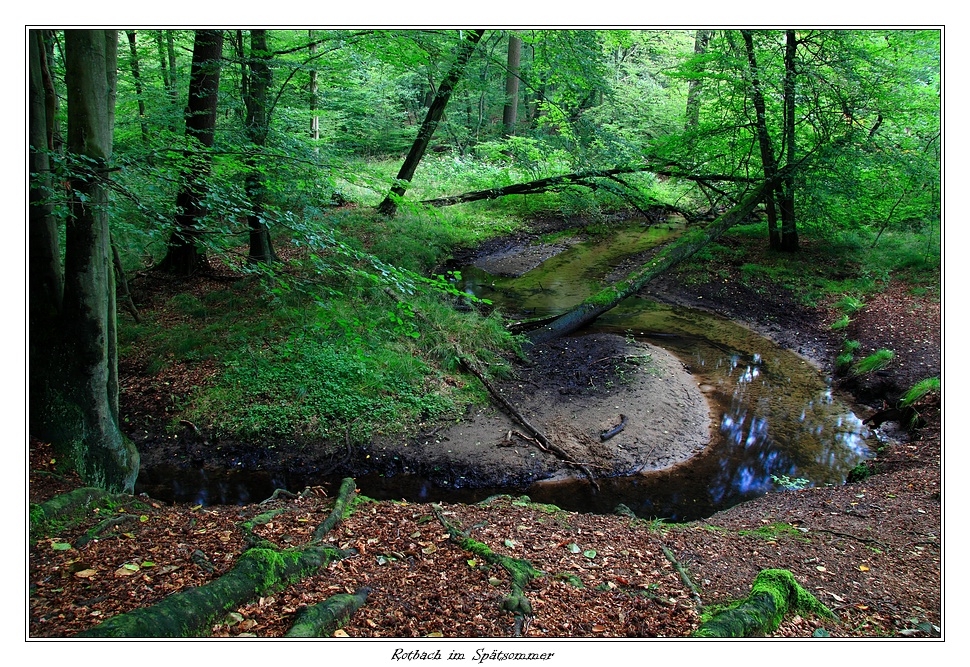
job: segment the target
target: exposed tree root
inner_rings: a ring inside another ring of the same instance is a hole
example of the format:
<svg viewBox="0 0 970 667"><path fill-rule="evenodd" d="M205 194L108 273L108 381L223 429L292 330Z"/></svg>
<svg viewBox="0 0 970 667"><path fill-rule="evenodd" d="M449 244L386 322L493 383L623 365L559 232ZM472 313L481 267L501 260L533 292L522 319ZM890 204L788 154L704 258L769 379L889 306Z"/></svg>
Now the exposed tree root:
<svg viewBox="0 0 970 667"><path fill-rule="evenodd" d="M662 549L665 556L671 563L677 571L684 583L690 591L698 612L702 609L702 603L700 594L697 588L686 569L676 558L675 554L666 545L662 545Z"/></svg>
<svg viewBox="0 0 970 667"><path fill-rule="evenodd" d="M139 638L200 636L208 633L210 629L223 615L257 597L271 593L320 570L331 562L355 554L355 550L342 550L322 543L322 538L344 517L356 491L354 479L344 479L334 509L324 522L316 529L309 543L301 549L279 550L265 546L250 548L239 557L234 567L224 575L200 587L186 589L170 596L155 605L115 616L79 635L83 637L118 637Z"/></svg>
<svg viewBox="0 0 970 667"><path fill-rule="evenodd" d="M331 596L321 603L303 608L298 614L293 625L285 636L297 638L308 638L329 637L333 635L334 631L343 626L358 609L364 605L371 590L369 587L362 587L353 594L339 594Z"/></svg>
<svg viewBox="0 0 970 667"><path fill-rule="evenodd" d="M432 505L433 511L452 539L464 549L492 564L497 565L509 572L512 580L511 593L502 600L502 609L515 615L513 634L519 638L527 628L533 616L531 604L523 592L532 579L543 575L542 571L536 570L529 561L496 554L486 545L470 538L462 531L444 517L439 505Z"/></svg>
<svg viewBox="0 0 970 667"><path fill-rule="evenodd" d="M693 637L730 638L763 636L775 631L788 611L812 613L834 620L834 614L796 581L790 571L779 569L767 569L760 572L753 583L751 592L747 599L732 604L715 612L701 623L700 627L693 633Z"/></svg>

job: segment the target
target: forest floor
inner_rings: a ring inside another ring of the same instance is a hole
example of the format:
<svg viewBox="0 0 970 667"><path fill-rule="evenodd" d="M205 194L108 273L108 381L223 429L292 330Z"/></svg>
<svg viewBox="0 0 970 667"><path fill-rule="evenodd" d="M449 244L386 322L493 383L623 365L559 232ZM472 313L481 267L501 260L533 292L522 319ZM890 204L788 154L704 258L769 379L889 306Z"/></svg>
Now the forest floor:
<svg viewBox="0 0 970 667"><path fill-rule="evenodd" d="M871 477L842 486L773 493L698 521L674 525L623 516L576 513L507 496L475 504L444 503L443 516L497 553L528 560L543 573L526 588L533 612L523 630L524 637L686 637L699 626L699 601L670 558L685 569L704 607L746 597L759 570L783 567L835 614L835 620L789 614L771 637L940 637L943 626L942 407L938 397L919 406L927 425L909 434L890 421L880 428L890 437L870 466ZM363 503L331 533L332 543L358 552L285 589L253 601L210 630L213 637L282 637L302 606L366 586L372 590L367 602L338 633L350 637L511 637L515 618L500 607L511 586L508 573L473 556L451 540L428 503L384 501ZM104 517L94 514L77 526L29 545L28 637L69 637L113 615L153 603L184 588L203 584L228 571L246 546L240 523L272 509L282 512L256 530L258 536L284 547L300 546L327 515L334 501L317 487L295 498L236 506L171 505L147 499L131 520L78 548L65 549ZM885 347L896 351L894 362L875 379L845 385L873 413L921 379L942 373L941 305L932 290L917 296L911 286L893 282L854 315L848 336L861 342L861 354ZM742 281L736 265L717 266L738 279L686 285L675 272L644 290L655 298L707 308L747 324L829 370L840 342L827 324L835 320L831 308L801 306L786 289L767 283L753 288ZM57 477L48 445L30 442L29 500L36 503L78 486L77 480ZM124 387L146 387L160 377L124 377ZM151 413L154 406L132 404L129 388L128 417ZM608 428L617 417L609 408L591 428ZM755 262L760 249L752 243L745 261Z"/></svg>

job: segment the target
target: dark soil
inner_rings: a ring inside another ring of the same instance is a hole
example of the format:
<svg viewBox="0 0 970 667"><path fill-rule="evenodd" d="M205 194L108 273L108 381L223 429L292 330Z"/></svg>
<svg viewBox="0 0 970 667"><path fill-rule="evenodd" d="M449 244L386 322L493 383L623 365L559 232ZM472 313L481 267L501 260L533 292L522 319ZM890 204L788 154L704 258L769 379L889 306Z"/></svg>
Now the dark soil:
<svg viewBox="0 0 970 667"><path fill-rule="evenodd" d="M789 614L772 637L808 637L821 631L835 637L939 637L943 626L942 567L941 404L935 396L917 406L927 425L911 434L888 422L879 429L893 434L860 481L842 486L770 494L695 523L665 526L623 517L572 513L502 497L483 504L445 504L444 513L496 552L527 559L545 573L526 588L534 613L525 627L525 637L685 637L700 623L695 597L665 553L665 548L688 573L705 606L747 596L753 577L763 568L785 568L835 613L837 620ZM353 637L509 637L515 619L500 608L510 584L505 570L479 562L449 539L427 504L383 502L360 506L331 536L336 545L357 548L358 555L274 594L237 609L238 616L210 628L212 636L282 636L301 607L365 585L374 589L367 603L339 633ZM244 547L240 522L273 507L284 511L258 533L281 546L300 545L326 516L333 501L310 488L298 498L259 505L201 507L153 502L140 521L109 531L81 548L60 551L53 543L72 542L101 519L98 515L30 545L28 636L63 637L184 588L203 584L230 568ZM862 350L893 349L898 355L877 378L844 383L875 412L917 381L941 373L941 304L929 293L917 295L909 284L892 283L854 316L848 335L861 342ZM835 319L828 307L808 308L777 285L744 285L740 279L683 286L675 272L644 290L656 298L710 309L743 322L830 369L841 340L827 325ZM136 356L123 360L123 416L148 459L183 461L188 465L271 464L235 443L209 443L188 424L180 435L161 431L179 393L206 380L212 368L179 366L152 376ZM78 485L77 479L56 476L48 445L31 442L29 500L36 503ZM346 447L339 446L311 461L295 450L283 465L343 468ZM192 554L199 551L215 568L209 573ZM765 251L752 241L747 261ZM738 275L736 266L714 267Z"/></svg>

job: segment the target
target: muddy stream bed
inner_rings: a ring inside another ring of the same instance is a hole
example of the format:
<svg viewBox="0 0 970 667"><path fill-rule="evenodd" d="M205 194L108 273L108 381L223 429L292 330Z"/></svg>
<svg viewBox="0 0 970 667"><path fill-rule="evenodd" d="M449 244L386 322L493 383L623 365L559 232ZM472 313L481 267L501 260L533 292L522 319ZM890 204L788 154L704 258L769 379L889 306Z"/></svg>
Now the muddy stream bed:
<svg viewBox="0 0 970 667"><path fill-rule="evenodd" d="M598 492L579 474L511 435L518 428L496 409L481 409L461 423L406 441L382 445L364 456L398 461L393 475L386 471L354 476L363 494L376 498L422 501L476 502L496 493L527 494L533 501L551 503L568 510L609 513L622 503L640 517L695 520L791 484L812 486L844 483L851 469L869 456L874 439L847 401L834 393L826 379L811 362L740 325L707 312L631 297L585 330L546 349L544 387L526 375L518 385L510 385L509 397L566 449L597 472ZM478 255L460 269L462 290L488 300L512 318L543 317L562 313L594 292L605 276L618 277L629 263L682 231L682 220L656 226L630 224L601 240L564 237L545 243L515 243ZM139 489L159 499L210 504L252 503L268 497L274 489L334 484L338 476L245 470L187 469L154 465L139 478ZM588 365L588 372L556 375L554 353ZM596 365L611 364L612 374L600 382ZM433 475L438 457L447 462L448 475ZM599 436L622 422L625 428L605 441Z"/></svg>

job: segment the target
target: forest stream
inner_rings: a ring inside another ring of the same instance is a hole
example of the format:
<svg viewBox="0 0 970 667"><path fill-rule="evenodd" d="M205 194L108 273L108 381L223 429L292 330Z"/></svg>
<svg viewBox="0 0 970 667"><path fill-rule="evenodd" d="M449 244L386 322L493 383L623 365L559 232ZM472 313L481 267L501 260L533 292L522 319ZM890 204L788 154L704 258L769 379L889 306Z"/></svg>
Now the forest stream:
<svg viewBox="0 0 970 667"><path fill-rule="evenodd" d="M707 400L710 417L710 436L706 446L693 446L679 456L655 456L617 474L600 476L598 492L584 477L535 475L538 481L506 487L476 484L461 480L435 481L402 467L399 474L370 473L355 476L363 494L376 498L473 502L497 493L525 493L533 499L576 511L609 513L622 503L638 515L683 521L699 519L765 493L791 486L842 484L854 466L869 457L870 432L811 362L736 323L700 310L665 305L634 296L581 332L584 336L614 334L631 343L643 343L671 354ZM477 256L468 266L458 267L463 291L488 300L513 319L558 315L594 292L602 279L682 231L683 221L673 220L658 226L632 223L605 238L584 239L564 237L546 243L514 245ZM200 469L195 471L157 466L142 473L138 490L166 500L215 504L247 503L267 497L278 487L298 489L308 485L332 485L337 477L261 471Z"/></svg>

